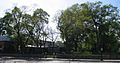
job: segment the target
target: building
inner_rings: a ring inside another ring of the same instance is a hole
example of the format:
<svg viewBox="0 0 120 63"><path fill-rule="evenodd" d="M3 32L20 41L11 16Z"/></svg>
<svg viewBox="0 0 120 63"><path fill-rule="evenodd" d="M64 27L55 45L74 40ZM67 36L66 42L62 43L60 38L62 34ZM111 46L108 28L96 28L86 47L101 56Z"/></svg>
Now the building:
<svg viewBox="0 0 120 63"><path fill-rule="evenodd" d="M8 38L5 36L0 36L0 49L1 51L4 50L4 47L7 42L10 42L10 38Z"/></svg>
<svg viewBox="0 0 120 63"><path fill-rule="evenodd" d="M38 53L38 54L46 52L50 54L52 54L54 52L60 52L60 48L64 47L64 43L55 43L50 41L46 41L45 43L40 46L39 44L39 46L33 45L27 45L25 46L26 50L24 50L28 53L30 53L30 52L34 53ZM33 51L34 52L32 52L32 51Z"/></svg>

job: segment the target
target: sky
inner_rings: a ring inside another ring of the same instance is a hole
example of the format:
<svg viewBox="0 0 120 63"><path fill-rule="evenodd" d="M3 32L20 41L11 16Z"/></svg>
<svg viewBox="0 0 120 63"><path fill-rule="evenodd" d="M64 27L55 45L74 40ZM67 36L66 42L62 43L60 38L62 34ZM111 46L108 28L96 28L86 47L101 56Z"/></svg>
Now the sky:
<svg viewBox="0 0 120 63"><path fill-rule="evenodd" d="M39 8L41 8L45 11L50 15L49 19L50 23L49 21L49 26L53 28L54 29L56 29L56 24L52 22L53 20L54 15L58 12L56 11L63 10L64 10L69 7L76 3L80 3L79 4L87 2L93 2L100 1L104 3L102 4L112 4L114 6L118 7L120 10L120 0L1 0L0 5L0 17L3 17L5 12L7 9L11 9L15 6L19 7L26 6L28 8L34 9Z"/></svg>
<svg viewBox="0 0 120 63"><path fill-rule="evenodd" d="M48 12L48 13L50 16L49 20L51 25L51 20L52 22L54 15L58 12L56 11L63 10L64 10L69 7L76 3L80 3L79 4L87 2L87 1L92 2L100 1L104 3L102 4L111 4L115 6L120 8L120 0L1 0L0 5L0 17L3 17L6 10L9 9L13 8L15 6L22 7L23 6L27 6L29 8L41 8L45 11Z"/></svg>

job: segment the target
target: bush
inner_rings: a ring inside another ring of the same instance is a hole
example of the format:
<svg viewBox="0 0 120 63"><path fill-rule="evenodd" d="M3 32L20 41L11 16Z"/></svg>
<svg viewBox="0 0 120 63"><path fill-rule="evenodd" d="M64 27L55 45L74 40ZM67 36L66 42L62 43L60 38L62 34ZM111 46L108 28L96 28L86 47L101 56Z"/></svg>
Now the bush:
<svg viewBox="0 0 120 63"><path fill-rule="evenodd" d="M83 52L73 52L73 55L76 56L91 56L93 54L91 52L85 51Z"/></svg>

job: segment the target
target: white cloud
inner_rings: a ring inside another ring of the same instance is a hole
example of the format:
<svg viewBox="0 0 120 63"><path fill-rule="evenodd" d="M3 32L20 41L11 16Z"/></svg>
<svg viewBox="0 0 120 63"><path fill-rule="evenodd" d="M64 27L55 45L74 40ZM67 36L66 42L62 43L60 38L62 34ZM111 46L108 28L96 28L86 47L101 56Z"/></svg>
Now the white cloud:
<svg viewBox="0 0 120 63"><path fill-rule="evenodd" d="M41 8L47 12L48 12L49 15L50 15L50 18L49 19L50 21L52 21L52 18L56 12L57 10L61 10L67 8L67 2L65 0L11 0L12 4L16 4L18 7L21 7L21 6L29 6L29 7L34 7L34 8ZM55 26L52 26L54 24L50 22L49 25L53 28L55 29ZM35 6L36 5L36 6ZM55 25L55 24L54 25Z"/></svg>
<svg viewBox="0 0 120 63"><path fill-rule="evenodd" d="M4 15L5 10L8 9L9 9L15 6L21 7L22 6L28 6L30 8L41 8L47 12L48 12L48 13L50 16L50 20L51 22L52 20L52 19L55 14L58 10L62 10L66 9L66 8L71 6L76 3L82 3L88 1L94 1L92 0L2 0L0 3L0 17L3 17ZM52 28L51 24L53 23L50 22L50 25ZM54 27L55 28L55 25Z"/></svg>
<svg viewBox="0 0 120 63"><path fill-rule="evenodd" d="M0 4L0 8L3 8L1 9L0 10L1 10L3 11L0 11L0 16L3 16L4 12L3 10L7 9L11 8L15 6L21 7L22 6L28 6L30 8L41 8L47 12L48 12L48 13L50 16L49 20L52 21L52 19L57 11L60 10L66 9L66 8L71 6L76 3L82 3L86 1L84 0L3 0ZM57 28L55 26L55 23L54 25L51 21L49 24L53 29Z"/></svg>
<svg viewBox="0 0 120 63"><path fill-rule="evenodd" d="M8 0L1 0L0 5L0 17L3 17L4 15L5 10L11 8L11 2Z"/></svg>
<svg viewBox="0 0 120 63"><path fill-rule="evenodd" d="M108 0L104 1L106 0L1 0L0 5L0 17L3 17L6 9L10 9L14 7L15 5L19 7L24 6L28 6L30 8L41 8L47 12L48 12L48 13L50 16L50 22L51 20L52 21L53 16L54 16L58 9L59 10L63 10L71 6L76 3L83 3L89 1L90 2L101 1L105 2L110 3L110 1ZM52 27L53 29L57 28L54 26L56 25L55 23L54 25L51 21L50 24L49 23L50 27ZM113 0L111 2L112 4L113 2Z"/></svg>

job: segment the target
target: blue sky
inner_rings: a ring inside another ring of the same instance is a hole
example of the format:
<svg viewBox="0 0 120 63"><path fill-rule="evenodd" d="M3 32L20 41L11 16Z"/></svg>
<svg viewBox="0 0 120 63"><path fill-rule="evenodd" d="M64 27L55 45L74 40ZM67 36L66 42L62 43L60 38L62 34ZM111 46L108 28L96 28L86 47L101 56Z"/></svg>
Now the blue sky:
<svg viewBox="0 0 120 63"><path fill-rule="evenodd" d="M11 9L15 6L16 6L20 7L25 6L30 9L32 9L41 8L47 12L48 12L49 16L50 14L49 22L50 20L49 25L49 26L53 28L54 29L56 29L56 24L55 24L51 22L52 20L52 19L59 9L60 10L64 10L69 7L76 3L80 3L78 4L84 3L88 1L89 2L93 2L100 1L104 3L102 4L112 4L114 6L118 7L120 10L120 0L1 0L0 5L0 17L3 17L6 10L7 9ZM31 13L30 11L29 13Z"/></svg>
<svg viewBox="0 0 120 63"><path fill-rule="evenodd" d="M48 12L49 15L50 13L51 18L50 16L50 20L51 20L55 13L59 10L63 10L71 6L76 3L83 3L89 1L89 2L93 2L100 1L104 3L102 4L111 4L115 6L120 8L120 0L1 0L0 5L0 17L3 17L4 15L4 13L6 9L10 9L14 7L15 5L19 7L23 6L27 6L29 8L33 7L34 8L41 8L46 11Z"/></svg>
<svg viewBox="0 0 120 63"><path fill-rule="evenodd" d="M104 3L102 4L112 4L114 6L118 7L120 10L120 0L99 0Z"/></svg>

